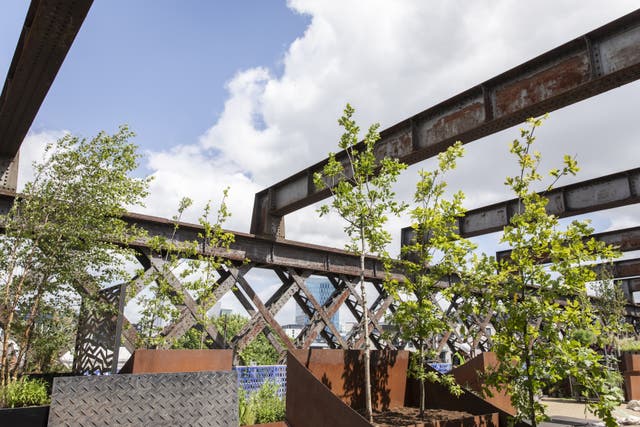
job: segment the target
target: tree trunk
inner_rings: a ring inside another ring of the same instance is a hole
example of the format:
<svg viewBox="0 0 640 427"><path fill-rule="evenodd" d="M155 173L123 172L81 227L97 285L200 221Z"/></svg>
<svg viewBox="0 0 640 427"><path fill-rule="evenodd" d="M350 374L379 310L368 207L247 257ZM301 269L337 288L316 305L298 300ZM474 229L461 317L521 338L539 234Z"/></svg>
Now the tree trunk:
<svg viewBox="0 0 640 427"><path fill-rule="evenodd" d="M420 417L424 420L425 405L426 397L425 386L425 382L424 375L421 375L420 381ZM420 344L420 355L419 359L420 367L420 373L425 369L424 348L424 344L421 339Z"/></svg>
<svg viewBox="0 0 640 427"><path fill-rule="evenodd" d="M26 344L21 346L18 354L17 361L11 373L11 377L15 380L19 371L20 361L24 358L23 368L26 372L26 368L28 356L28 352L31 346L32 337L32 333L35 321L42 295L42 286L38 286L37 292L31 307L29 314L29 319L22 338L22 342Z"/></svg>
<svg viewBox="0 0 640 427"><path fill-rule="evenodd" d="M371 388L370 365L370 350L369 327L369 322L364 275L365 269L364 234L364 230L361 229L361 243L360 266L360 286L362 301L364 338L364 379L366 414L367 419L372 423L372 409Z"/></svg>

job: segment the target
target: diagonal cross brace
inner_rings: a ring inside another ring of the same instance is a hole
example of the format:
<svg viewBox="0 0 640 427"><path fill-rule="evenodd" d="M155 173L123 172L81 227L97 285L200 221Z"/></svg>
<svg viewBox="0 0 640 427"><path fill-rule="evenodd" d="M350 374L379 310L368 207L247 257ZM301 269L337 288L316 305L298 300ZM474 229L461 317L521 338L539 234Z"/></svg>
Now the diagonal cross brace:
<svg viewBox="0 0 640 427"><path fill-rule="evenodd" d="M214 285L215 289L211 295L202 301L198 301L204 312L206 312L230 290L235 284L235 279L232 275L232 271L238 274L245 274L244 266L239 269L235 267L229 267L229 271L219 269L220 277ZM198 322L196 319L186 307L183 307L177 321L170 325L163 331L163 335L168 339L177 339L183 335Z"/></svg>
<svg viewBox="0 0 640 427"><path fill-rule="evenodd" d="M342 348L346 348L346 342L342 337L337 329L326 312L324 307L320 305L306 285L304 279L289 268L288 272L289 276L298 286L305 295L315 311L313 314L314 318L316 315L320 318L314 322L312 318L310 318L311 323L316 323L320 321L324 323L334 336L338 343Z"/></svg>
<svg viewBox="0 0 640 427"><path fill-rule="evenodd" d="M235 288L232 291L238 300L248 313L251 317L260 316L251 303L243 293L239 289ZM284 349L272 331L265 325L261 331L269 341L274 348L280 353L284 353ZM257 336L260 331L258 331L255 336Z"/></svg>
<svg viewBox="0 0 640 427"><path fill-rule="evenodd" d="M193 298L184 288L180 281L169 269L163 268L166 264L166 261L156 257L151 257L150 259L153 269L155 269L160 276L160 278L166 280L168 284L172 287L177 296L182 297L183 305L195 319L202 316L198 311L199 306ZM226 344L223 337L219 332L216 327L208 322L204 322L203 328L214 342L218 348L225 348ZM178 308L184 310L183 306Z"/></svg>
<svg viewBox="0 0 640 427"><path fill-rule="evenodd" d="M346 286L342 286L342 289L337 288L324 305L327 315L330 319L334 315L350 295L349 290ZM302 339L302 348L308 348L315 339L319 333L323 332L324 328L322 322L316 322L310 324L301 332L296 340L299 343ZM348 348L346 341L340 336L342 342L339 343L344 350Z"/></svg>
<svg viewBox="0 0 640 427"><path fill-rule="evenodd" d="M234 338L232 344L236 351L241 351L262 331L267 328L267 324L259 313L255 313L250 320L240 332ZM265 304L272 315L275 316L278 312L292 296L299 289L296 284L288 280L285 276L281 276L283 284L270 298ZM277 268L275 273L279 273Z"/></svg>
<svg viewBox="0 0 640 427"><path fill-rule="evenodd" d="M264 320L278 336L290 352L296 350L293 344L282 328L246 280L242 277L237 277L238 283L243 290L247 295Z"/></svg>
<svg viewBox="0 0 640 427"><path fill-rule="evenodd" d="M351 295L356 301L356 305L349 304L349 300L345 301L347 306L355 317L358 323L354 326L348 335L347 341L353 340L358 332L360 332L362 320L362 314L357 311L357 307L362 307L362 298L356 290L352 282L349 281L345 276L341 275L340 280L345 283L349 290ZM382 329L378 322L381 315L375 316L370 309L367 307L369 322L373 325L372 332L374 328L382 332ZM392 302L392 297L389 296L385 301L385 306L384 310L377 310L384 312ZM361 345L360 341L355 345ZM333 279L334 285L335 287L335 279Z"/></svg>

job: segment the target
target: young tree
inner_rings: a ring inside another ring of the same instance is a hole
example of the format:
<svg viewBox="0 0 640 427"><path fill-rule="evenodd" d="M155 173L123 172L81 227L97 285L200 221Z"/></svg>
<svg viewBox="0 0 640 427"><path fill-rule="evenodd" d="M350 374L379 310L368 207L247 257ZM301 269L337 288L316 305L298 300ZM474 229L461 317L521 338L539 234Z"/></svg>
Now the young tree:
<svg viewBox="0 0 640 427"><path fill-rule="evenodd" d="M0 239L0 282L3 336L0 363L0 376L3 385L18 374L22 366L22 360L10 361L9 344L14 339L22 349L29 348L41 308L45 302L49 304L68 299L68 294L77 292L85 294L97 291L102 284L116 282L125 279L124 263L130 252L122 246L137 235L121 218L126 206L140 205L147 192L148 179L131 178L130 174L137 168L136 146L128 141L134 135L123 125L115 135L102 132L89 141L68 134L47 147L43 162L34 164L35 178L25 186L23 194L17 197L10 211L1 218L5 233Z"/></svg>
<svg viewBox="0 0 640 427"><path fill-rule="evenodd" d="M438 168L433 171L420 171L421 180L417 184L414 201L418 205L410 211L416 240L402 248L402 261L398 264L404 272L405 279L401 281L389 281L386 285L396 302L396 309L391 321L399 327L400 336L407 341L411 341L417 344L417 350L412 357L410 374L420 382L420 416L424 418L425 400L425 381L444 382L454 392L461 391L450 376L439 376L426 368L427 359L435 357L434 348L430 345L433 340L449 331L451 326L444 316L438 298L443 296L451 304L451 296L454 291L450 278L464 279L465 273L466 258L475 247L471 242L460 237L457 220L464 215L465 210L462 206L464 196L462 192L456 192L450 200L445 198L446 183L443 179L446 172L455 168L457 159L463 155L463 145L459 142L438 155ZM463 286L459 281L455 288Z"/></svg>
<svg viewBox="0 0 640 427"><path fill-rule="evenodd" d="M234 240L234 234L226 231L221 227L230 215L226 203L228 189L225 189L213 223L211 219L211 202L207 203L199 220L202 230L198 235L197 240L177 242L175 238L180 226L180 221L184 212L192 205L192 200L184 197L179 204L178 213L174 218L174 231L169 240L160 235L150 239L151 257L161 257L156 266L157 274L148 275L147 283L150 287L140 300L141 314L139 325L141 344L146 347L171 346L174 342L168 342L162 332L166 325L174 323L181 314L178 307L185 305L185 299L190 298L199 303L195 314L196 326L202 330L210 330L214 323L209 311L214 304L213 295L220 270L226 266L230 265L230 261L221 256L221 252L227 251ZM175 281L169 279L174 277L180 280L180 290L174 286Z"/></svg>
<svg viewBox="0 0 640 427"><path fill-rule="evenodd" d="M620 396L619 391L597 352L583 342L582 337L600 335L600 327L587 295L587 283L596 280L596 273L589 263L609 261L615 254L611 247L588 237L593 231L585 221L574 221L562 230L559 226L558 218L546 212L547 199L533 190L532 186L544 179L538 171L541 155L530 148L535 141L534 132L541 123L541 119L529 119L530 130L521 129L521 138L513 141L510 150L517 158L520 169L519 175L507 178L506 183L515 193L519 201L517 210L504 230L502 241L512 248L510 258L498 262L485 263L498 271L498 279L487 284L485 298L497 314L494 318L493 348L499 363L488 376L488 384L508 392L520 419L528 418L534 427L544 418L544 406L536 399L546 387L571 374L584 388L584 393L600 398L595 406L596 412L610 426L616 425L611 413ZM549 171L553 182L547 188L548 192L561 177L578 172L575 159L565 155L563 168Z"/></svg>
<svg viewBox="0 0 640 427"><path fill-rule="evenodd" d="M373 253L387 257L385 247L391 240L390 234L383 228L389 213L398 215L405 209L405 205L394 200L395 194L392 190L392 185L406 165L395 159L387 158L377 159L374 150L374 145L380 138L377 131L379 124L371 125L363 141L358 143L359 129L352 117L355 110L347 103L343 116L337 121L344 131L338 146L343 150L344 156L338 159L334 153L329 153L329 159L322 172L314 173L314 183L317 188L329 188L333 196L331 204L322 206L319 210L320 216L327 215L332 208L341 216L346 223L344 230L349 239L346 249L360 257L360 288L362 303L362 325L364 336L364 363L366 416L370 421L372 416L371 399L369 319L364 276L366 253Z"/></svg>
<svg viewBox="0 0 640 427"><path fill-rule="evenodd" d="M620 341L628 334L633 331L632 325L626 322L625 318L628 299L619 283L611 278L607 268L601 270L604 276L593 284L596 299L593 304L595 310L602 327L601 343L607 358L608 364L611 369L617 369L617 364L619 356L619 349Z"/></svg>

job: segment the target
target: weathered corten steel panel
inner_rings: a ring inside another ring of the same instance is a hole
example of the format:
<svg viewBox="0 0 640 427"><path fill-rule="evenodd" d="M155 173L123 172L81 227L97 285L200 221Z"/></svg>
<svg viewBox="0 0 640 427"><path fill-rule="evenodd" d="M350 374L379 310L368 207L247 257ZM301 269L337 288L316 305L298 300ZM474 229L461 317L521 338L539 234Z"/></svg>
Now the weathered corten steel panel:
<svg viewBox="0 0 640 427"><path fill-rule="evenodd" d="M482 393L483 382L481 376L496 366L498 362L496 354L492 352L485 352L468 361L464 364L454 368L451 372L458 384L465 384L466 387L478 393ZM505 392L499 392L492 388L493 396L484 398L486 401L507 413L513 415L517 414L515 408L511 405L510 398Z"/></svg>
<svg viewBox="0 0 640 427"><path fill-rule="evenodd" d="M75 1L61 0L33 0L30 5L0 97L0 157L13 158L18 152L20 146L68 52L94 0L79 0Z"/></svg>
<svg viewBox="0 0 640 427"><path fill-rule="evenodd" d="M457 140L467 143L517 124L526 118L555 110L638 79L640 75L640 10L637 10L581 37L577 38L508 71L426 110L383 131L376 152L380 156L387 153L409 164L415 163L435 155ZM330 196L329 190L317 190L308 179L311 174L322 169L326 159L256 194L251 229L253 234L277 236L283 237L284 227L282 219L284 215ZM336 158L341 159L345 157L344 153L337 153ZM486 219L488 225L493 220Z"/></svg>
<svg viewBox="0 0 640 427"><path fill-rule="evenodd" d="M364 409L363 370L362 350L341 350L309 349L307 350L296 350L293 354L315 377L323 382L341 400L355 409ZM371 352L372 405L375 410L381 410L405 405L406 375L408 366L409 352L403 351L382 350Z"/></svg>
<svg viewBox="0 0 640 427"><path fill-rule="evenodd" d="M292 354L288 353L287 360L286 420L291 427L367 427L371 425L368 421L338 398L326 385L318 379Z"/></svg>
<svg viewBox="0 0 640 427"><path fill-rule="evenodd" d="M213 349L196 350L188 349L156 350L138 349L132 355L120 371L120 373L134 373L132 374L155 373L191 372L208 371L228 371L232 370L233 350Z"/></svg>
<svg viewBox="0 0 640 427"><path fill-rule="evenodd" d="M502 410L491 403L487 399L483 399L478 393L470 391L463 385L462 395L456 397L449 391L447 387L437 383L426 382L426 408L464 411L476 415L491 414L498 415L499 421L492 417L491 420L485 423L480 422L475 424L489 427L508 426L511 414ZM407 378L406 406L418 407L420 403L420 397L419 382L412 378ZM524 423L518 423L515 427L526 427L529 425ZM462 425L475 425L471 423L465 423ZM436 372L433 368L429 368L431 371Z"/></svg>

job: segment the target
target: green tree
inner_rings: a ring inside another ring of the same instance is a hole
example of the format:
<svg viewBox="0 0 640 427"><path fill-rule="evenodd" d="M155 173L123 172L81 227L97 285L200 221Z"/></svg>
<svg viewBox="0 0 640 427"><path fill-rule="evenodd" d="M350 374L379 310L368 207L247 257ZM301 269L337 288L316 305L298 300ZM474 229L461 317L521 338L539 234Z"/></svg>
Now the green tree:
<svg viewBox="0 0 640 427"><path fill-rule="evenodd" d="M69 369L59 362L61 356L68 352L73 353L75 344L78 317L77 311L80 301L73 295L69 294L66 298L59 298L55 301L48 298L43 299L32 323L30 318L21 315L16 321L16 330L19 335L24 335L24 328L32 324L32 331L28 341L20 347L17 359L23 361L22 371L28 373L39 372L43 373L64 371Z"/></svg>
<svg viewBox="0 0 640 427"><path fill-rule="evenodd" d="M0 284L3 334L0 364L0 376L3 384L16 377L24 365L22 360L10 360L9 343L13 340L22 348L29 348L43 304L66 300L71 293L92 294L103 284L115 283L126 279L125 262L132 255L124 245L139 234L121 219L126 207L140 205L147 192L148 179L131 178L131 174L137 167L138 156L135 145L128 141L134 135L124 125L113 136L102 132L90 140L68 135L47 146L43 162L34 164L35 178L25 186L23 194L17 197L10 211L1 218L5 232L0 241Z"/></svg>
<svg viewBox="0 0 640 427"><path fill-rule="evenodd" d="M627 299L622 288L619 283L611 278L607 268L606 267L601 270L604 276L593 284L596 299L593 304L602 327L601 344L605 351L609 367L612 369L617 369L617 359L619 356L619 346L622 339L628 334L633 331L633 327L625 321ZM610 352L614 349L614 355Z"/></svg>
<svg viewBox="0 0 640 427"><path fill-rule="evenodd" d="M184 212L194 203L188 198L183 198L180 202L177 215L174 216L174 229L171 237L156 236L149 240L150 257L159 259L157 274L149 275L146 284L150 285L146 293L140 298L141 316L139 323L141 342L144 347L168 346L172 345L162 333L165 325L175 323L181 313L178 307L185 306L185 298L190 298L199 303L195 314L196 326L203 330L214 324L208 312L215 302L213 295L221 269L230 265L230 261L222 256L222 252L227 251L234 240L234 234L221 228L230 215L226 203L228 187L224 192L214 220L211 219L212 212L211 201L207 203L199 220L202 229L198 234L197 239L192 241L177 241L176 236L180 226L180 221ZM179 289L174 286L176 282L168 279L173 277L180 280Z"/></svg>
<svg viewBox="0 0 640 427"><path fill-rule="evenodd" d="M388 258L385 247L391 240L391 235L383 228L389 213L398 215L406 208L405 204L396 202L392 187L401 171L405 169L406 165L390 157L376 158L374 147L380 137L378 133L379 124L371 125L362 142L358 143L360 129L352 118L354 109L347 103L343 116L337 121L344 131L339 143L339 148L343 150L339 159L334 153L330 153L328 162L321 171L314 174L314 184L319 189L328 188L333 196L331 204L322 206L319 210L320 216L327 215L332 208L346 223L344 230L349 239L346 249L360 257L360 289L362 301L362 326L364 333L364 364L366 415L370 421L372 416L371 398L369 319L364 276L365 270L365 255L370 252Z"/></svg>
<svg viewBox="0 0 640 427"><path fill-rule="evenodd" d="M501 241L513 248L510 257L499 262L484 260L486 268L495 269L498 279L487 283L485 298L495 312L494 323L493 347L499 363L488 376L487 383L508 392L513 405L518 411L518 419L528 418L534 427L545 418L543 405L536 399L546 387L571 374L583 387L585 395L596 396L600 400L594 405L597 414L610 426L616 425L611 413L620 396L611 374L602 364L602 356L583 342L583 337L600 335L601 329L588 297L586 284L596 279L596 273L589 263L609 261L615 254L611 247L588 237L593 231L585 221L574 221L562 229L558 223L558 218L546 212L547 198L531 189L544 178L538 171L541 155L531 148L535 140L534 131L541 123L541 119L528 119L530 129L521 129L521 138L513 141L510 150L517 158L520 169L519 175L506 178L506 183L518 197L517 210L504 230ZM545 188L548 192L561 177L578 172L575 159L565 155L563 168L549 171L552 183Z"/></svg>
<svg viewBox="0 0 640 427"><path fill-rule="evenodd" d="M455 168L457 159L463 155L463 145L459 142L438 155L438 168L433 171L420 171L420 180L417 184L414 200L417 206L410 211L415 240L402 248L402 260L397 263L404 273L405 279L398 281L389 281L386 285L396 302L396 310L391 319L394 324L398 326L400 335L404 340L416 343L418 349L412 356L410 374L420 382L420 416L424 418L425 400L425 381L440 382L451 385L450 389L457 393L461 392L451 377L441 376L426 368L427 360L436 356L431 344L434 339L445 334L451 327L447 319L443 317L442 309L437 299L442 295L450 302L454 289L463 286L459 281L455 286L448 278L463 278L466 258L475 247L472 243L460 237L457 220L464 215L465 210L462 206L464 196L462 192L455 193L450 200L445 197L446 183L443 179L446 172Z"/></svg>
<svg viewBox="0 0 640 427"><path fill-rule="evenodd" d="M263 334L260 334L242 351L239 354L241 361L246 365L254 364L259 365L273 365L279 363L280 355ZM212 321L218 330L228 339L236 335L250 321L247 317L234 313L213 317ZM172 348L180 348L199 349L213 347L213 342L202 328L197 326L192 328L182 337L173 344Z"/></svg>

